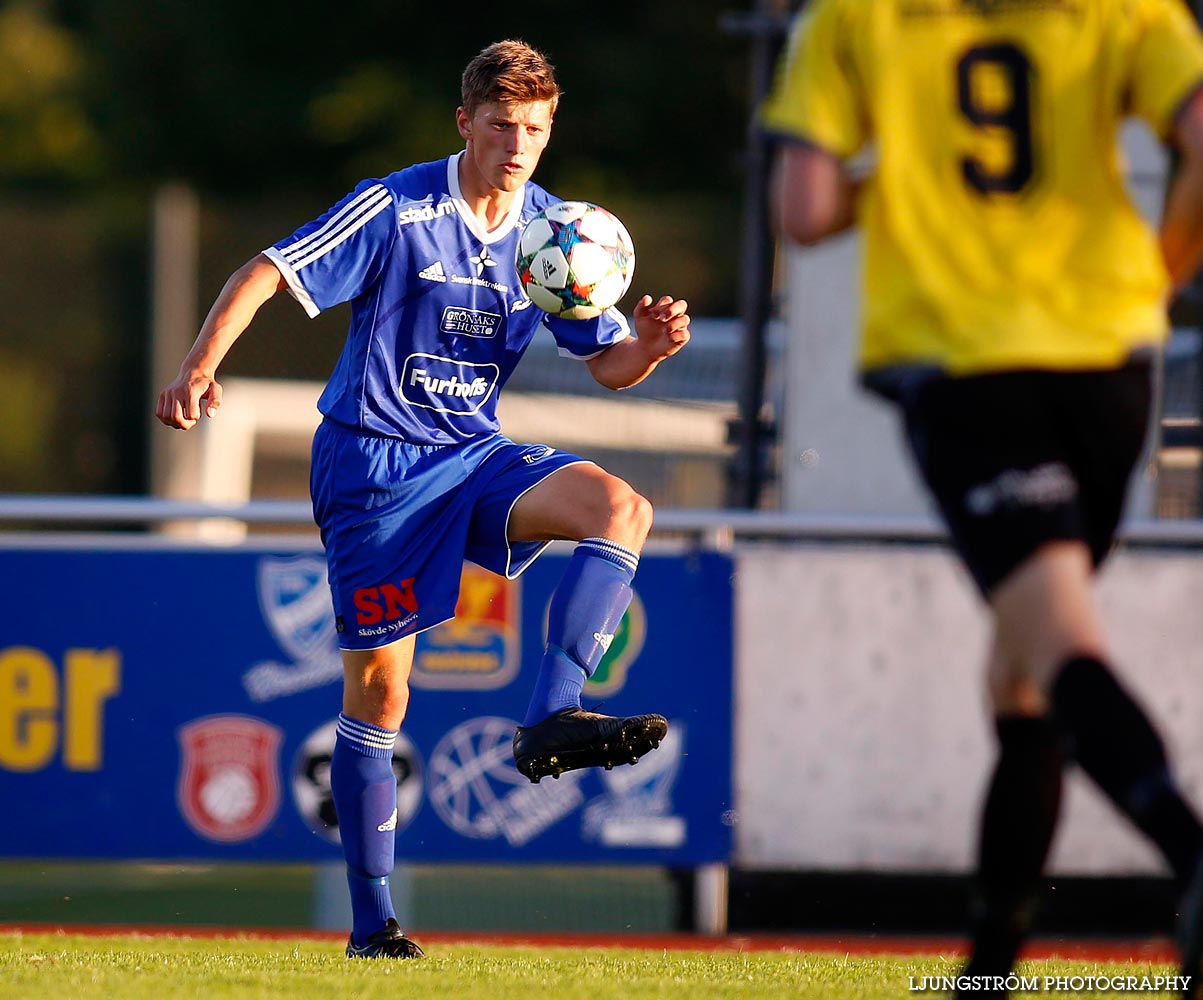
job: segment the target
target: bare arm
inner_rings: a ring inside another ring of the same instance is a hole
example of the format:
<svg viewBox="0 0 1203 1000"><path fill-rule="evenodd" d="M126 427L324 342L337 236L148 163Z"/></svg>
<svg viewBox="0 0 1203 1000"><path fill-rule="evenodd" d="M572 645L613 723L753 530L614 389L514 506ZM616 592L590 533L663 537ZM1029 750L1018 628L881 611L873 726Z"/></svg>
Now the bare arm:
<svg viewBox="0 0 1203 1000"><path fill-rule="evenodd" d="M772 216L777 229L790 240L808 246L851 227L855 221L856 184L848 174L841 160L824 150L801 144L783 146L778 154L771 189Z"/></svg>
<svg viewBox="0 0 1203 1000"><path fill-rule="evenodd" d="M1179 163L1170 187L1160 229L1161 251L1175 290L1179 290L1193 279L1203 258L1203 91L1195 94L1180 113L1176 122L1173 139L1180 154Z"/></svg>
<svg viewBox="0 0 1203 1000"><path fill-rule="evenodd" d="M635 385L648 376L660 362L681 350L689 340L689 319L686 301L664 296L654 303L650 295L644 295L634 310L635 335L610 347L587 362L591 374L600 385L617 390Z"/></svg>
<svg viewBox="0 0 1203 1000"><path fill-rule="evenodd" d="M199 422L203 400L206 415L213 416L221 402L221 386L216 380L217 368L239 336L246 330L260 307L285 285L280 272L266 256L260 254L235 271L226 282L210 310L192 347L182 364L177 379L159 393L155 416L168 427L187 430Z"/></svg>

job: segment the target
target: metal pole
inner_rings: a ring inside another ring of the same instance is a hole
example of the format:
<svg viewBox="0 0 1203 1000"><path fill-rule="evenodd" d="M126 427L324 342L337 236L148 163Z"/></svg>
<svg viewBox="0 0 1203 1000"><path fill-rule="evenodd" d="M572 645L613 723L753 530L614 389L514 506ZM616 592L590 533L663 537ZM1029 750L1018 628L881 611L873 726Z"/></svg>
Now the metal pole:
<svg viewBox="0 0 1203 1000"><path fill-rule="evenodd" d="M758 0L754 14L725 14L719 25L726 33L751 40L749 129L746 146L743 215L741 309L743 324L743 352L738 399L739 415L732 428L737 449L730 478L728 505L750 509L758 508L767 477L765 454L772 431L765 418L765 379L767 364L766 331L772 308L773 241L768 210L768 192L771 161L769 144L756 126L755 117L769 90L787 21L785 0Z"/></svg>

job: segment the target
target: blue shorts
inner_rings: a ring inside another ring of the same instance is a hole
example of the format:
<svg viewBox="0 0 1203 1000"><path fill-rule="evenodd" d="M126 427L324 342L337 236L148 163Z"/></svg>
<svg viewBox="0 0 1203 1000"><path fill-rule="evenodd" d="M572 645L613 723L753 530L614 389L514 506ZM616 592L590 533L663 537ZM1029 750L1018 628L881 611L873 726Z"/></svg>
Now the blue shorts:
<svg viewBox="0 0 1203 1000"><path fill-rule="evenodd" d="M430 628L454 617L464 558L510 579L517 577L550 542L510 542L506 536L510 512L520 497L555 471L585 459L541 445L518 444L499 434L453 446L416 445L397 439L362 434L326 419L318 428L313 443L310 486L315 518L324 543L340 648L373 649Z"/></svg>

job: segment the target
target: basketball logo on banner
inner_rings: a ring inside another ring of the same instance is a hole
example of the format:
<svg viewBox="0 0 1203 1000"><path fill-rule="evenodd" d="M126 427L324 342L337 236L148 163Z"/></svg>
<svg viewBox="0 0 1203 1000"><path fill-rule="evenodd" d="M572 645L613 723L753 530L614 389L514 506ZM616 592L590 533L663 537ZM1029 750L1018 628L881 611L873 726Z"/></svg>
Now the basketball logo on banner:
<svg viewBox="0 0 1203 1000"><path fill-rule="evenodd" d="M503 838L512 846L521 846L556 824L585 801L579 784L583 771L566 772L559 781L532 784L516 769L511 748L516 722L506 718L482 717L468 720L446 733L430 754L428 796L439 818L450 828L465 838L480 840Z"/></svg>
<svg viewBox="0 0 1203 1000"><path fill-rule="evenodd" d="M181 753L181 766L177 789L177 801L181 814L191 829L205 839L225 843L245 841L264 831L276 816L281 801L277 758L283 735L278 728L260 719L238 715L215 715L187 723L177 731Z"/></svg>

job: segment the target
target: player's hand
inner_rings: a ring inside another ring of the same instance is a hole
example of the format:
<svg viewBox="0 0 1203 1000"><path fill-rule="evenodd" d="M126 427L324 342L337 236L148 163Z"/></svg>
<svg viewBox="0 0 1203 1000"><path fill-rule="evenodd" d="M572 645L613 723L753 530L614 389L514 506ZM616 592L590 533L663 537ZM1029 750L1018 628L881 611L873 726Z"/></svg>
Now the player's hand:
<svg viewBox="0 0 1203 1000"><path fill-rule="evenodd" d="M688 305L685 300L675 300L670 296L662 296L654 302L650 295L644 295L636 305L634 312L635 330L641 344L656 361L662 360L680 351L690 339Z"/></svg>
<svg viewBox="0 0 1203 1000"><path fill-rule="evenodd" d="M176 429L188 430L199 422L202 412L209 417L215 416L221 404L222 388L215 378L194 372L182 374L170 385L160 392L156 406L156 416L164 425Z"/></svg>

